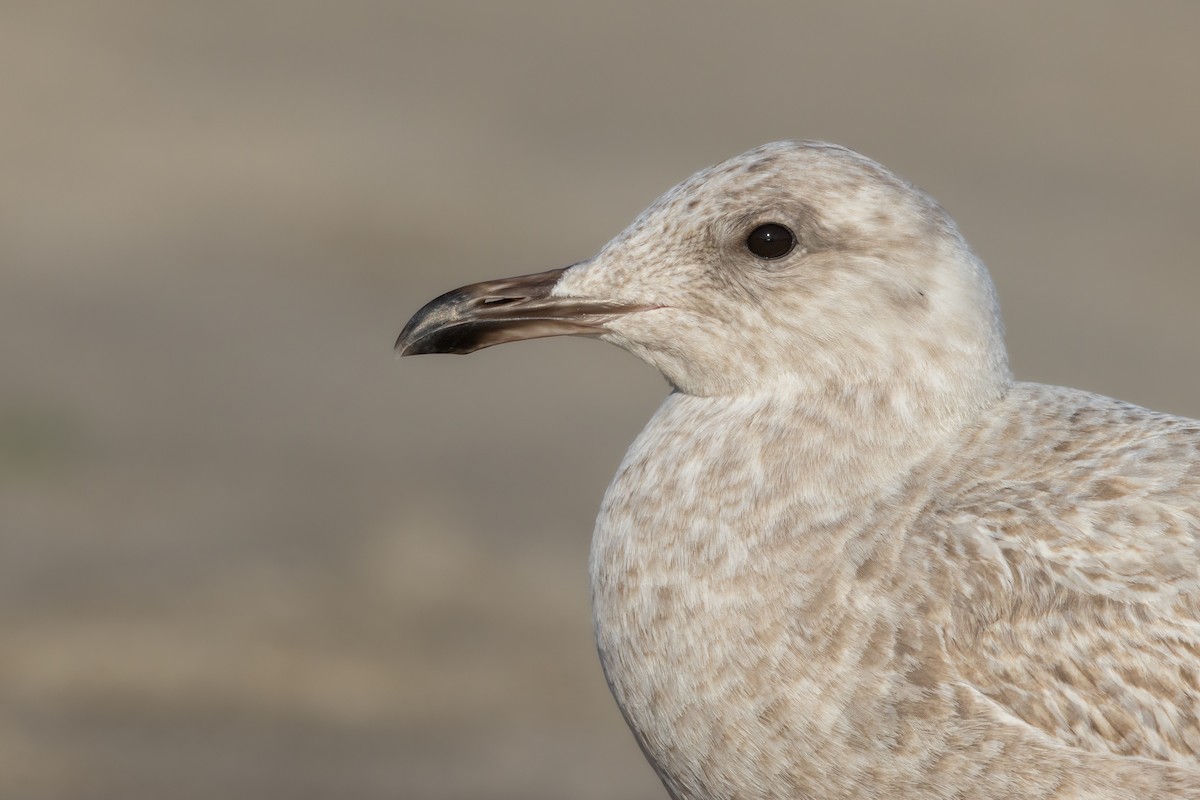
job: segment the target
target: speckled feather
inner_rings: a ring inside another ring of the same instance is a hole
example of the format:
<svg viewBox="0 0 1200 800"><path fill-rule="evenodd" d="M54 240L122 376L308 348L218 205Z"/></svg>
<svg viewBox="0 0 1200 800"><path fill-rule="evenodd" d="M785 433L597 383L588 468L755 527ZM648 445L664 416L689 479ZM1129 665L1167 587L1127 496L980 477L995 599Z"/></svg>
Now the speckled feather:
<svg viewBox="0 0 1200 800"><path fill-rule="evenodd" d="M769 145L700 173L664 196L596 256L568 271L553 293L653 305L614 322L604 337L658 367L676 388L629 451L605 499L595 532L591 566L596 632L602 662L615 698L648 758L675 798L1200 798L1200 424L1074 390L1011 382L991 280L936 202L868 159L833 145L788 141ZM797 232L797 250L777 262L758 261L744 247L746 231L769 220Z"/></svg>

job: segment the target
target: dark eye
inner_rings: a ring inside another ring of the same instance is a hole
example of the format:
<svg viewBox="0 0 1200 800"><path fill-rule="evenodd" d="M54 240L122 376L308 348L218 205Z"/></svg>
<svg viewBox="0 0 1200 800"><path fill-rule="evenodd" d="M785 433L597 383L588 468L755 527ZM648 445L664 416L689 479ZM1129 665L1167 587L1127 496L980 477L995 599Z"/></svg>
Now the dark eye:
<svg viewBox="0 0 1200 800"><path fill-rule="evenodd" d="M770 223L757 226L749 235L746 241L747 248L755 255L763 259L776 259L787 255L795 245L795 238L791 231L782 225Z"/></svg>

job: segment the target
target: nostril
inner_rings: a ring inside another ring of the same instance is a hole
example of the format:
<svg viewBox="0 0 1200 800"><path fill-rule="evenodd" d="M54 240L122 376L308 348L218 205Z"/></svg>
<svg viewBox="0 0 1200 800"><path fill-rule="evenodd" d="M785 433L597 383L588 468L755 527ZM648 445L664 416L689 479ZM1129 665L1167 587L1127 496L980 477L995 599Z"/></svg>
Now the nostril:
<svg viewBox="0 0 1200 800"><path fill-rule="evenodd" d="M487 306L497 306L515 303L525 299L524 297L489 297L482 300L482 305Z"/></svg>

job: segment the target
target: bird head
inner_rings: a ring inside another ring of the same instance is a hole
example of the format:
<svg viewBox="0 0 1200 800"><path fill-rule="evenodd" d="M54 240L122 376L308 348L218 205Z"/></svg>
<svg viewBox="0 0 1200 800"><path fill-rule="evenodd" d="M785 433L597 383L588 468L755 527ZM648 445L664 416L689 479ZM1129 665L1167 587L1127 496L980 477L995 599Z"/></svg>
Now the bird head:
<svg viewBox="0 0 1200 800"><path fill-rule="evenodd" d="M593 257L563 269L461 287L430 302L408 322L395 345L400 354L465 353L503 342L563 334L595 336L616 344L657 368L678 391L699 395L736 395L785 391L830 391L830 387L907 386L936 404L1000 393L1009 380L996 297L985 268L968 248L950 217L931 198L869 159L844 148L823 143L789 141L765 145L700 172L668 191Z"/></svg>

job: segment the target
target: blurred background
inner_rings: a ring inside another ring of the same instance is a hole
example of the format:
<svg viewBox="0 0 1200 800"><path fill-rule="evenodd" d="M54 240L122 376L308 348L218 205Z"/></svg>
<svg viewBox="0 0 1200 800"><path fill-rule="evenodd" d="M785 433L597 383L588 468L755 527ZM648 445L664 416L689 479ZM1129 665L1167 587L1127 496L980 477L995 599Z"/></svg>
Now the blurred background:
<svg viewBox="0 0 1200 800"><path fill-rule="evenodd" d="M865 152L932 192L956 217L998 282L1019 378L1075 385L1181 414L1200 415L1200 263L1195 250L1200 190L1200 4L1189 2L830 3L320 2L7 1L0 14L0 797L27 800L133 798L665 798L609 698L592 647L586 579L587 540L601 495L624 450L667 391L660 377L632 358L597 341L541 340L458 358L393 359L391 344L404 320L430 297L467 282L558 267L589 256L662 191L697 169L766 141L794 137L831 139Z"/></svg>

